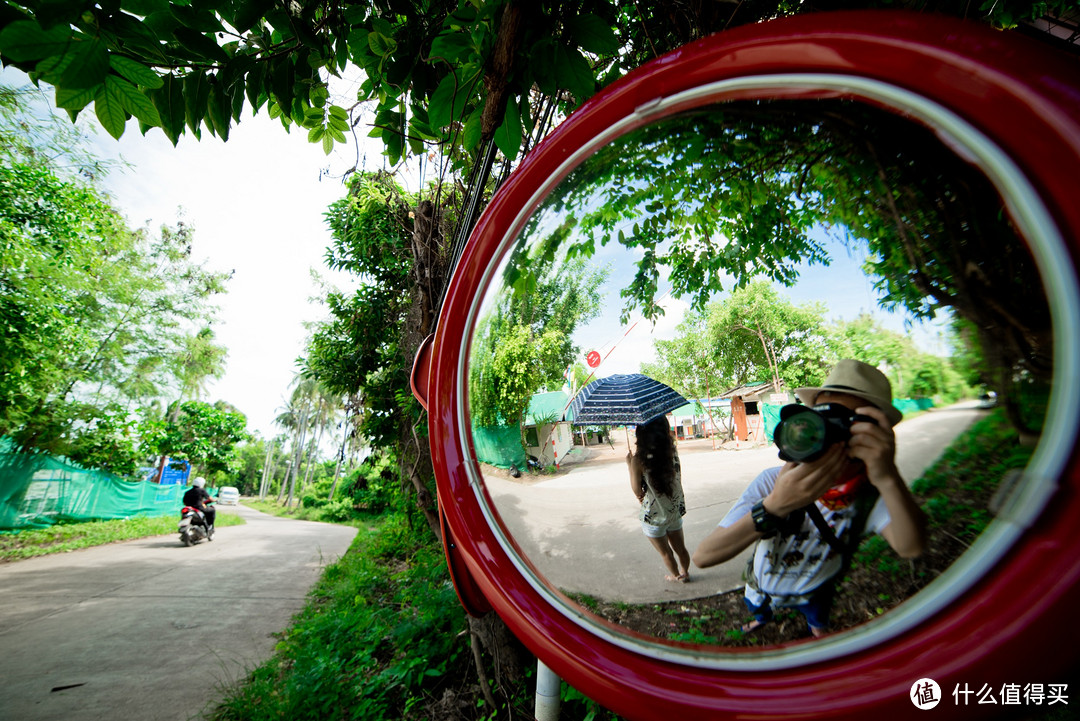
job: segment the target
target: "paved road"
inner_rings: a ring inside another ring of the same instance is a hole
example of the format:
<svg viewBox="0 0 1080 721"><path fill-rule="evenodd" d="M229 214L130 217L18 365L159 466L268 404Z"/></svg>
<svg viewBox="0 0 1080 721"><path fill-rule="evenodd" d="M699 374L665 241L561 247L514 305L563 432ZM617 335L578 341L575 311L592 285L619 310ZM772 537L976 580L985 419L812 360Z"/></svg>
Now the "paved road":
<svg viewBox="0 0 1080 721"><path fill-rule="evenodd" d="M220 698L222 689L240 680L272 655L276 633L286 629L325 565L339 559L357 532L354 528L276 518L239 506L218 511L244 515L247 525L220 528L213 542L184 548L176 536L156 537L0 565L0 718L4 721L88 721L92 720L183 721L196 718Z"/></svg>
<svg viewBox="0 0 1080 721"><path fill-rule="evenodd" d="M607 446L589 449L590 458L568 467L566 474L529 484L494 475L485 479L499 514L525 554L555 587L607 600L640 603L692 599L740 587L749 549L736 559L709 569L691 569L691 584L666 583L663 562L642 535L637 517L638 504L631 493L625 463L625 440L613 449ZM680 442L679 447L687 509L683 529L691 552L730 508L751 480L762 470L778 464L775 446L714 450L710 441ZM941 455L952 439L980 415L973 403L929 412L897 425L898 467L910 483Z"/></svg>

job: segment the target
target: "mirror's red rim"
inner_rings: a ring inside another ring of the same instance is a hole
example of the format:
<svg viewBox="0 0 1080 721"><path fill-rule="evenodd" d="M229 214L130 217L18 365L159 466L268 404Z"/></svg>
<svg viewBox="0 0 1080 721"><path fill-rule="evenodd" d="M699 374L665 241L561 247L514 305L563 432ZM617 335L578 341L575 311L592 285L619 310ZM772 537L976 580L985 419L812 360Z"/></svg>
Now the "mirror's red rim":
<svg viewBox="0 0 1080 721"><path fill-rule="evenodd" d="M1080 486L1071 434L1050 450L1067 466L1060 475L1062 502L1048 507L994 570L935 616L899 638L786 668L712 668L673 662L609 640L568 617L530 583L485 514L478 470L470 456L468 426L463 410L468 323L496 256L520 214L531 212L537 188L556 175L574 152L612 124L664 99L706 84L744 76L819 73L880 82L944 107L989 138L1032 184L1068 245L1061 249L1072 277L1080 229L1080 209L1068 201L1080 165L1080 102L1075 80L1044 50L969 23L892 13L835 13L768 23L716 36L657 60L588 102L528 158L494 199L474 233L446 301L435 346L431 390L431 438L438 471L439 497L462 558L480 591L514 631L548 666L603 705L636 718L669 713L675 708L769 716L796 708L817 715L846 716L878 706L906 703L907 690L916 679L929 675L942 683L1042 681L1046 679L1021 677L1065 660L1033 657L1054 642L1054 614L1080 598L1080 539L1071 537L1080 517L1080 504L1067 502ZM1052 566L1058 582L1047 589L1041 570ZM1058 376L1069 367L1058 353Z"/></svg>

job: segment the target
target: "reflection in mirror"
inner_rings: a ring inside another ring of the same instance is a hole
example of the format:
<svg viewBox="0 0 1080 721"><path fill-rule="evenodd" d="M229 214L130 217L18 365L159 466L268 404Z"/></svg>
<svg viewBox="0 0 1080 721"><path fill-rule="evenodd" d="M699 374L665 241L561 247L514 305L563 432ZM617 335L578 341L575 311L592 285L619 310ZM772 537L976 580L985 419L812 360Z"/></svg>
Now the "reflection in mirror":
<svg viewBox="0 0 1080 721"><path fill-rule="evenodd" d="M780 408L799 386L818 385L838 358L863 359L886 372L905 420L896 427L898 466L931 520L929 551L914 562L900 560L878 537L865 540L833 609L833 629L854 627L887 612L935 581L990 525L1011 472L1025 467L1037 439L1051 382L1052 332L1049 306L1035 261L1006 214L1004 200L983 173L933 132L909 119L869 104L837 100L732 102L661 120L625 135L588 157L543 199L506 255L486 294L472 340L468 369L472 439L485 484L506 530L546 586L567 596L567 605L648 636L720 647L779 643L806 637L806 624L794 613L749 636L738 629L747 616L739 591L748 552L714 569L691 569L690 583L667 582L661 559L642 534L625 458L635 447L633 428L574 427L568 401L591 379L640 371L672 386L693 403L669 415L676 433L687 509L683 534L692 552L759 472L778 463L770 435Z"/></svg>

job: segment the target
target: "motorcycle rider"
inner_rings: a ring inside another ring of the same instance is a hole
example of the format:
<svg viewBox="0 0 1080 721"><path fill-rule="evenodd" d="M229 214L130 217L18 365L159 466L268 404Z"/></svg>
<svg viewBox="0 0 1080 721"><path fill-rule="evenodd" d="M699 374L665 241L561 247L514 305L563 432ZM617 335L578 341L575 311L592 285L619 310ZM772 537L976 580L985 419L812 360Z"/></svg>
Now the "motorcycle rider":
<svg viewBox="0 0 1080 721"><path fill-rule="evenodd" d="M207 504L214 502L214 500L205 489L205 479L201 477L196 477L192 483L192 487L184 493L182 500L185 505L193 507L199 510L205 516L204 521L209 533L213 531L214 524L216 517L216 509Z"/></svg>

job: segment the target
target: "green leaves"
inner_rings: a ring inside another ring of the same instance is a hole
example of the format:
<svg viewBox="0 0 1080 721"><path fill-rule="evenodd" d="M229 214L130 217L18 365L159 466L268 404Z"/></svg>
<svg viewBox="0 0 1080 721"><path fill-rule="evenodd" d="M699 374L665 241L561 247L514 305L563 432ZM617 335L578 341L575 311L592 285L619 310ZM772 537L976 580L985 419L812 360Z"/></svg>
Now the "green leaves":
<svg viewBox="0 0 1080 721"><path fill-rule="evenodd" d="M234 445L246 437L246 419L243 414L200 401L187 401L171 409L167 418L163 421L152 419L144 425L145 450L154 455L162 455L189 460L210 472L227 469Z"/></svg>
<svg viewBox="0 0 1080 721"><path fill-rule="evenodd" d="M397 50L397 44L393 37L383 34L377 31L368 32L367 38L369 47L374 54L382 58L386 58Z"/></svg>
<svg viewBox="0 0 1080 721"><path fill-rule="evenodd" d="M485 74L491 72L504 3L488 0L452 5L429 17L430 8L410 7L394 14L380 14L367 7L345 6L340 13L316 14L311 8L265 0L196 3L189 0L122 0L94 15L91 29L76 3L27 4L25 15L0 29L0 61L14 63L57 87L58 102L74 116L93 100L98 117L112 136L122 133L128 117L135 116L144 129L157 125L174 144L185 131L199 136L203 127L226 139L233 123L239 120L245 100L255 109L270 101L274 113L286 127L297 121L326 152L346 139L346 125L327 117L315 130L306 117L307 106L322 107L326 99L315 97L326 73L336 74L348 59L363 67L366 77L360 96L377 100L375 136L382 139L386 156L393 164L433 143L461 142L450 154L458 168L481 141L481 120L487 97ZM494 132L496 145L506 160L517 160L524 135L531 132L530 88L537 85L550 96L568 89L580 103L597 87L591 57L617 54L619 39L605 17L614 16L613 6L597 0L566 19L550 8L531 12L521 48L495 84L507 86L504 116ZM149 98L149 104L135 97L132 86Z"/></svg>
<svg viewBox="0 0 1080 721"><path fill-rule="evenodd" d="M176 145L185 125L186 113L185 100L182 81L172 75L164 76L161 88L152 92L150 96L158 113L162 129L171 142Z"/></svg>
<svg viewBox="0 0 1080 721"><path fill-rule="evenodd" d="M593 13L586 13L581 15L574 15L569 19L568 24L572 38L585 51L602 55L610 55L618 52L620 45L619 40L609 24Z"/></svg>
<svg viewBox="0 0 1080 721"><path fill-rule="evenodd" d="M440 82L430 99L428 112L431 125L436 128L441 128L449 124L452 118L456 118L462 115L469 98L468 86L475 77L459 79L454 73L445 76Z"/></svg>
<svg viewBox="0 0 1080 721"><path fill-rule="evenodd" d="M431 58L440 60L452 65L461 64L476 54L476 47L470 34L463 32L445 32L435 38L432 43L430 53Z"/></svg>
<svg viewBox="0 0 1080 721"><path fill-rule="evenodd" d="M555 78L559 86L567 88L572 92L580 103L595 94L596 82L590 64L580 52L574 48L560 44L555 47Z"/></svg>
<svg viewBox="0 0 1080 721"><path fill-rule="evenodd" d="M574 330L600 313L599 289L607 279L608 269L592 267L584 259L560 263L544 249L536 249L512 259L503 281L514 291L503 295L497 308L481 320L476 334L478 346L473 356L475 368L470 368L470 409L474 423L487 426L519 423L532 395L541 387L557 388L562 385L562 374L578 352L571 340Z"/></svg>
<svg viewBox="0 0 1080 721"><path fill-rule="evenodd" d="M128 57L113 54L109 59L109 66L133 84L151 89L161 88L164 84L164 80L150 68Z"/></svg>
<svg viewBox="0 0 1080 721"><path fill-rule="evenodd" d="M232 101L226 89L216 82L211 82L207 100L207 108L211 130L223 140L227 141L231 119L231 107Z"/></svg>
<svg viewBox="0 0 1080 721"><path fill-rule="evenodd" d="M332 105L324 111L322 108L309 108L305 113L304 118L301 122L302 126L309 129L308 140L313 143L321 142L325 154L329 155L333 150L335 143L347 143L346 132L350 129L347 111L339 106Z"/></svg>
<svg viewBox="0 0 1080 721"><path fill-rule="evenodd" d="M110 65L109 55L104 43L96 39L73 43L70 61L66 68L62 71L59 84L65 88L74 89L81 89L90 88L101 85L109 71Z"/></svg>
<svg viewBox="0 0 1080 721"><path fill-rule="evenodd" d="M71 89L57 88L55 92L55 103L56 107L70 111L73 115L77 113L97 97L95 89L83 89L75 90Z"/></svg>
<svg viewBox="0 0 1080 721"><path fill-rule="evenodd" d="M173 30L173 35L183 48L187 49L194 57L222 63L229 61L229 56L214 40L200 32L186 27L178 27Z"/></svg>
<svg viewBox="0 0 1080 721"><path fill-rule="evenodd" d="M495 132L494 140L496 145L508 160L512 161L516 159L522 140L522 132L521 121L516 98L510 97L507 102L506 111L503 122Z"/></svg>
<svg viewBox="0 0 1080 721"><path fill-rule="evenodd" d="M236 4L234 12L229 23L241 34L252 30L259 22L267 10L273 7L273 3L262 0L243 0Z"/></svg>
<svg viewBox="0 0 1080 721"><path fill-rule="evenodd" d="M46 31L41 28L37 22L26 20L13 22L0 31L0 54L17 62L36 60L63 53L70 44L73 35L71 28L59 26Z"/></svg>
<svg viewBox="0 0 1080 721"><path fill-rule="evenodd" d="M191 242L190 230L163 229L157 237L131 231L109 201L90 185L73 179L47 161L48 157L98 175L101 166L85 161L77 138L61 132L43 146L0 145L0 234L5 240L0 246L0 344L0 434L17 436L33 446L66 455L84 453L116 437L124 436L111 404L134 408L157 397L162 388L175 382L168 359L193 356L181 335L190 323L209 322L214 313L207 298L223 288L224 276L208 271L184 254ZM129 113L153 122L156 112L149 99L124 78L109 75L96 105L115 136ZM0 107L0 135L10 137L9 128L41 120L30 115L9 117ZM59 90L58 95L70 109L89 102L91 90Z"/></svg>

